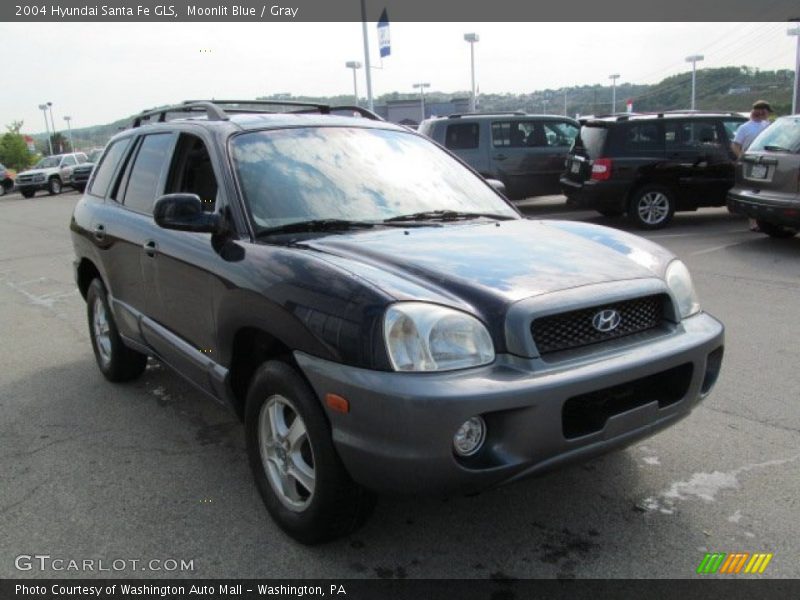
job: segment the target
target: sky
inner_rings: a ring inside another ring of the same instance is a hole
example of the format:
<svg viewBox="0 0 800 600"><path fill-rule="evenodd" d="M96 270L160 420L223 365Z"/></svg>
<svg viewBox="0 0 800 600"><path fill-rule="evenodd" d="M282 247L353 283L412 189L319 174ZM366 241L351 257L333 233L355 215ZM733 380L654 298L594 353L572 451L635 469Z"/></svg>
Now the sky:
<svg viewBox="0 0 800 600"><path fill-rule="evenodd" d="M70 115L73 129L108 123L154 106L200 98L250 99L268 94L329 95L353 93L352 71L344 66L347 60L365 61L361 23L1 23L0 28L4 90L0 98L0 127L23 119L25 134L44 131L43 116L37 105L50 101L58 131L67 128L63 116ZM368 30L372 64L373 97L390 92L414 92L413 83L431 83L430 91L451 93L470 89L470 45L463 40L464 33L475 32L481 37L475 48L476 78L480 93L526 93L547 88L610 83L609 74L619 73L618 83L653 83L691 68L684 58L695 53L706 56L697 68L746 65L763 69L794 69L796 37L787 36L788 23L391 23L391 57L378 59L376 26L370 22ZM360 97L367 96L363 69L357 72Z"/></svg>

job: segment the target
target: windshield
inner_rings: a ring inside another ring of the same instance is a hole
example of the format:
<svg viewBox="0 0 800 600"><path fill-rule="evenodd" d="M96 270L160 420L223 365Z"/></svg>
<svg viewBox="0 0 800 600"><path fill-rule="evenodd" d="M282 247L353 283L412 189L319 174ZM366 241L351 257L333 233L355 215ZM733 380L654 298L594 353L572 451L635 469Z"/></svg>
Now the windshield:
<svg viewBox="0 0 800 600"><path fill-rule="evenodd" d="M794 153L800 152L800 117L788 117L777 120L760 134L756 138L749 147L747 151L786 151Z"/></svg>
<svg viewBox="0 0 800 600"><path fill-rule="evenodd" d="M254 132L236 136L232 142L232 154L245 199L257 227L266 229L309 220L334 219L381 222L392 217L437 210L488 213L517 218L517 213L481 179L431 142L415 134L379 129L332 127L313 127Z"/></svg>
<svg viewBox="0 0 800 600"><path fill-rule="evenodd" d="M62 156L52 156L50 157L44 158L37 163L33 168L36 169L53 168L58 167Z"/></svg>

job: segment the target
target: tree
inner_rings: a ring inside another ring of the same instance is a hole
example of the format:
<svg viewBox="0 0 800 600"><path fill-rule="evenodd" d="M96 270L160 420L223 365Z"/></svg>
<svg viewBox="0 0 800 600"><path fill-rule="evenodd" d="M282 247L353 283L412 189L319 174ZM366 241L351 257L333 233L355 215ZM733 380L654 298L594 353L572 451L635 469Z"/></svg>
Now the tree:
<svg viewBox="0 0 800 600"><path fill-rule="evenodd" d="M31 164L33 158L22 135L9 131L0 138L0 162L4 164L8 167L17 170L23 170Z"/></svg>

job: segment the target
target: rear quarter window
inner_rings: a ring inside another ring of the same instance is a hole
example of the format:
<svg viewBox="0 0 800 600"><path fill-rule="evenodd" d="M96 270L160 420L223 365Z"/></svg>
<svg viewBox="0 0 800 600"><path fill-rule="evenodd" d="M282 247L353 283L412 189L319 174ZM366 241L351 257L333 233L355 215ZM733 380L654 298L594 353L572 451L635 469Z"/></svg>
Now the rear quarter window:
<svg viewBox="0 0 800 600"><path fill-rule="evenodd" d="M130 143L130 138L125 138L112 143L107 150L102 158L100 163L95 169L88 190L90 194L101 197L105 197L115 172Z"/></svg>
<svg viewBox="0 0 800 600"><path fill-rule="evenodd" d="M479 147L479 123L460 123L447 125L445 140L445 146L449 149L457 150L462 149L474 149Z"/></svg>
<svg viewBox="0 0 800 600"><path fill-rule="evenodd" d="M583 149L590 159L594 159L602 156L605 152L605 144L608 133L608 129L602 126L583 125L581 129L575 145L576 149Z"/></svg>
<svg viewBox="0 0 800 600"><path fill-rule="evenodd" d="M650 122L639 122L637 123L624 123L619 125L614 129L613 142L613 154L617 156L650 156L663 154L665 150L664 131L662 123Z"/></svg>

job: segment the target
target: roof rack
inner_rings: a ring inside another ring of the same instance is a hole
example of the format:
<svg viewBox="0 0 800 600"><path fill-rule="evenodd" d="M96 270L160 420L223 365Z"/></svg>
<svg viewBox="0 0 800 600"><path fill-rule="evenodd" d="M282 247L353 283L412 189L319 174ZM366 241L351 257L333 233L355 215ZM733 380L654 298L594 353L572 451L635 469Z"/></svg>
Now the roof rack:
<svg viewBox="0 0 800 600"><path fill-rule="evenodd" d="M305 113L317 113L326 115L335 112L349 111L355 112L368 119L382 121L383 119L372 111L356 106L331 106L326 104L294 101L232 100L188 100L178 104L144 111L134 118L133 127L138 127L145 121L154 116L158 117L156 122L165 122L168 113L199 113L204 112L209 121L224 121L229 120L231 114L271 114L275 112L261 107L276 106L284 106L294 108L298 110L286 111L292 114Z"/></svg>
<svg viewBox="0 0 800 600"><path fill-rule="evenodd" d="M448 115L448 118L457 118L475 116L492 116L515 115L526 115L527 113L522 110L518 110L514 111L499 111L479 112L459 113L455 113Z"/></svg>

